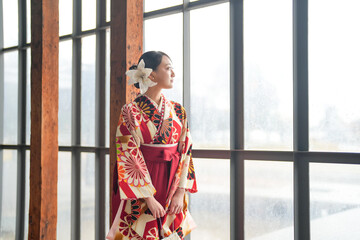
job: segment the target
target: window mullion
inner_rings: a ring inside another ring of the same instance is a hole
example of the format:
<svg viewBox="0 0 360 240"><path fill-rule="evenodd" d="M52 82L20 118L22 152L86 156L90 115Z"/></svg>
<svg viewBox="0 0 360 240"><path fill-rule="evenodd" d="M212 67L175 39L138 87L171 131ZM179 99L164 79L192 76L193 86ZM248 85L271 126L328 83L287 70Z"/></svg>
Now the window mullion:
<svg viewBox="0 0 360 240"><path fill-rule="evenodd" d="M294 103L294 125L293 123L294 131L294 203L294 230L295 240L310 239L310 220L309 175L309 161L301 158L297 152L309 151L308 102L308 0L293 0L293 55L294 67L293 71Z"/></svg>
<svg viewBox="0 0 360 240"><path fill-rule="evenodd" d="M96 148L95 159L95 239L99 240L105 237L105 196L106 192L105 191L106 187L105 180L105 152L98 147L105 147L105 138L106 100L105 102L106 94L105 90L106 78L106 29L102 29L96 32L96 59L95 98L95 114L96 118L95 123L95 144ZM96 9L96 29L101 28L106 21L106 2L102 0L97 0Z"/></svg>
<svg viewBox="0 0 360 240"><path fill-rule="evenodd" d="M27 30L26 26L27 20L27 7L26 0L18 0L18 26L19 30L18 35L19 44L18 71L18 82L19 80L18 89L18 136L17 143L24 146L26 143L26 96L27 92L26 89L27 85L26 82L27 50L23 47L26 43ZM16 208L16 240L24 240L25 212L25 202L26 168L26 151L25 147L18 148L17 161L17 192L16 197L17 201Z"/></svg>
<svg viewBox="0 0 360 240"><path fill-rule="evenodd" d="M81 0L73 0L73 45L72 68L72 124L71 128L72 138L72 153L71 184L71 239L76 240L80 239L81 227L81 150L76 147L81 145L81 38L76 38L77 35L81 33L81 24L82 4Z"/></svg>
<svg viewBox="0 0 360 240"><path fill-rule="evenodd" d="M244 84L243 69L244 64L243 33L243 0L230 0L230 149L235 150L244 150ZM230 235L232 240L242 240L245 238L244 233L244 217L245 219L244 209L244 156L242 152L238 151L232 151L230 161L230 209L234 209L231 212L231 220Z"/></svg>

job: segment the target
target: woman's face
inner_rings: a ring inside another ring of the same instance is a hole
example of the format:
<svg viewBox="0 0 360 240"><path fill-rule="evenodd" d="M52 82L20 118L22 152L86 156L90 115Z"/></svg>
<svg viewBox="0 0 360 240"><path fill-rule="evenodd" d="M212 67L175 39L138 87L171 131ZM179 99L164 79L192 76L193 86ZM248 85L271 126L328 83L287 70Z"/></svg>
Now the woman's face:
<svg viewBox="0 0 360 240"><path fill-rule="evenodd" d="M175 74L172 67L172 63L170 59L166 56L163 56L160 64L155 71L152 72L153 77L152 81L157 82L157 87L160 87L164 89L169 89L173 87L173 83L175 75Z"/></svg>

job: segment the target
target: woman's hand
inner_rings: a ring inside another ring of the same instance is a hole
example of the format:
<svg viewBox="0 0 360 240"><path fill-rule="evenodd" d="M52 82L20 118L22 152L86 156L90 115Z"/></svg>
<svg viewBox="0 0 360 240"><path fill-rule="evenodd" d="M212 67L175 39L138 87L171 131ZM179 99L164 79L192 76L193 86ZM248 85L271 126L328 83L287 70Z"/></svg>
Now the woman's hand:
<svg viewBox="0 0 360 240"><path fill-rule="evenodd" d="M145 198L146 203L152 214L155 218L159 218L164 216L166 212L165 211L162 205L152 196L152 197Z"/></svg>
<svg viewBox="0 0 360 240"><path fill-rule="evenodd" d="M185 189L182 188L178 188L173 197L169 208L169 214L176 214L180 213L183 209L183 203L184 199Z"/></svg>
<svg viewBox="0 0 360 240"><path fill-rule="evenodd" d="M184 141L180 141L178 144L178 152L181 154L185 146L185 142Z"/></svg>

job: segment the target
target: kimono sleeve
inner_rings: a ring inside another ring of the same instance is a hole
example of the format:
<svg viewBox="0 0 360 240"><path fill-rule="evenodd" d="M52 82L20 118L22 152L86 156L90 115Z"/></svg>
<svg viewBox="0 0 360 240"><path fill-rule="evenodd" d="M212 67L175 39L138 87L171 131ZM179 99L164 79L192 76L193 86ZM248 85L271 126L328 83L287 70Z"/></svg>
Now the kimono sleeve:
<svg viewBox="0 0 360 240"><path fill-rule="evenodd" d="M117 163L118 182L120 193L120 199L131 199L146 198L154 195L156 191L151 182L151 178L148 171L143 155L139 148L140 143L139 138L136 134L136 130L139 126L135 119L132 109L132 105L131 104L123 106L117 128L116 135Z"/></svg>
<svg viewBox="0 0 360 240"><path fill-rule="evenodd" d="M194 167L192 156L192 141L188 124L188 121L185 110L182 106L183 118L183 125L182 134L180 138L180 141L185 143L185 147L184 145L181 156L181 163L179 188L184 188L189 192L193 193L197 192L197 186Z"/></svg>

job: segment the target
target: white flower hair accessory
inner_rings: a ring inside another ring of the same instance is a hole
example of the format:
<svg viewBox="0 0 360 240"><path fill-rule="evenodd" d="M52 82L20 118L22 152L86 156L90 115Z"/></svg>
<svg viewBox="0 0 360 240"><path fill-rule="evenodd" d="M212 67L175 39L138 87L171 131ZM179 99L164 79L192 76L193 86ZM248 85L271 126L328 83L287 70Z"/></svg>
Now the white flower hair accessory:
<svg viewBox="0 0 360 240"><path fill-rule="evenodd" d="M139 83L140 89L140 93L143 94L147 91L148 88L154 86L158 84L149 79L149 75L151 74L152 70L151 68L145 68L145 64L143 60L144 59L142 59L137 66L137 69L129 70L126 73L126 75L130 77L128 84L130 85L132 84Z"/></svg>

